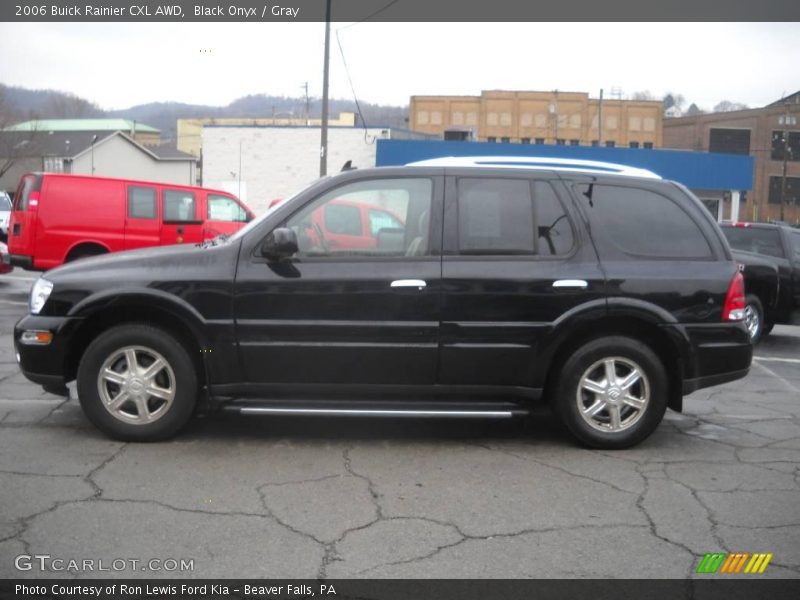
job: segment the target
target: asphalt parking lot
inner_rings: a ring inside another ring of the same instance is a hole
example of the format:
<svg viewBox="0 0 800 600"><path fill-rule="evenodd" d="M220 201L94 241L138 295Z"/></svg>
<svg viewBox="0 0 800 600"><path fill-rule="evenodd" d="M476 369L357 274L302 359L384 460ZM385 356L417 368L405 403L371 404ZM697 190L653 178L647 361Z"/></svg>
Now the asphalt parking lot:
<svg viewBox="0 0 800 600"><path fill-rule="evenodd" d="M380 421L222 417L196 419L176 441L156 444L125 444L107 440L84 419L77 402L52 396L24 379L15 364L11 335L14 321L26 311L26 296L34 276L18 270L0 277L0 578L53 576L338 578L343 577L548 578L689 578L706 552L762 552L775 554L764 574L747 577L800 577L800 327L778 327L757 349L755 362L747 379L695 393L685 400L686 413L670 413L655 435L635 449L610 453L578 448L545 409L530 422ZM21 555L44 555L67 560L125 560L125 569L116 572L17 570L14 559ZM192 559L192 571L163 571L167 560Z"/></svg>

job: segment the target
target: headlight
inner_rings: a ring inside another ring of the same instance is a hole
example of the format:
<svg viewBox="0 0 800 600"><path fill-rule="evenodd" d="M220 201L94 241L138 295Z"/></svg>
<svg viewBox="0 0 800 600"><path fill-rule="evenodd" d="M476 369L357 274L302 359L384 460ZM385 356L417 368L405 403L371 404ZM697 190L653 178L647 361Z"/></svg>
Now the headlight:
<svg viewBox="0 0 800 600"><path fill-rule="evenodd" d="M31 314L39 314L50 295L53 288L53 283L41 277L34 283L31 291L29 303L29 307Z"/></svg>

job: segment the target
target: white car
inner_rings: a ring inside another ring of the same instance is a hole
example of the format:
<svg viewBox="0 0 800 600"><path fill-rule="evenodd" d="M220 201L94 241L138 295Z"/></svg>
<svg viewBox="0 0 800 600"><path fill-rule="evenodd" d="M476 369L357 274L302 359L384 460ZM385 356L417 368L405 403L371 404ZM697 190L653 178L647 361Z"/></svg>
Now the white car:
<svg viewBox="0 0 800 600"><path fill-rule="evenodd" d="M0 190L0 235L3 239L7 239L9 231L9 225L11 209L12 207L10 198L7 192Z"/></svg>

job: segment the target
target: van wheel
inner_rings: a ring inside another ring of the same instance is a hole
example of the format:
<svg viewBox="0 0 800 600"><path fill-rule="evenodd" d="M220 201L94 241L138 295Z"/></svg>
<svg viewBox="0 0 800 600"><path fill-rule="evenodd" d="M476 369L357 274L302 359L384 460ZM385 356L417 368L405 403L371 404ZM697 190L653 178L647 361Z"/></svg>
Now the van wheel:
<svg viewBox="0 0 800 600"><path fill-rule="evenodd" d="M84 246L79 246L71 250L64 262L70 262L81 259L105 254L109 253L106 249L100 246L92 245L88 245Z"/></svg>
<svg viewBox="0 0 800 600"><path fill-rule="evenodd" d="M115 327L101 334L89 345L80 362L77 377L77 386L80 403L86 415L93 424L112 438L127 441L156 441L171 438L189 421L196 403L197 389L197 375L189 354L183 345L168 333L142 323Z"/></svg>
<svg viewBox="0 0 800 600"><path fill-rule="evenodd" d="M752 294L748 294L745 299L744 318L744 322L750 337L751 343L755 345L760 341L764 331L764 315L762 305L758 297Z"/></svg>
<svg viewBox="0 0 800 600"><path fill-rule="evenodd" d="M631 447L648 437L659 425L667 408L668 382L663 363L648 346L634 339L620 336L610 336L595 339L578 348L567 360L561 369L554 399L556 413L572 434L586 446L604 449L619 449Z"/></svg>

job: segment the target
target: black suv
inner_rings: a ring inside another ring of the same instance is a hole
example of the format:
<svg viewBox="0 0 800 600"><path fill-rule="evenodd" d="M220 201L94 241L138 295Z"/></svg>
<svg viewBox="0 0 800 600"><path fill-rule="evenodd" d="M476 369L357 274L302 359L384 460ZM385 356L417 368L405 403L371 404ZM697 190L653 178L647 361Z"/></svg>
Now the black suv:
<svg viewBox="0 0 800 600"><path fill-rule="evenodd" d="M533 400L547 399L570 431L585 445L602 448L626 448L646 438L659 424L667 407L680 411L684 394L746 376L753 351L743 322L744 285L723 234L699 201L686 188L643 171L601 163L486 159L441 159L408 166L348 171L317 182L231 236L200 245L146 249L78 261L46 273L31 289L30 314L17 322L14 337L22 372L49 391L64 392L66 383L76 378L79 399L88 418L108 435L125 440L158 440L173 436L197 410L227 409L247 414L503 417L526 414Z"/></svg>

